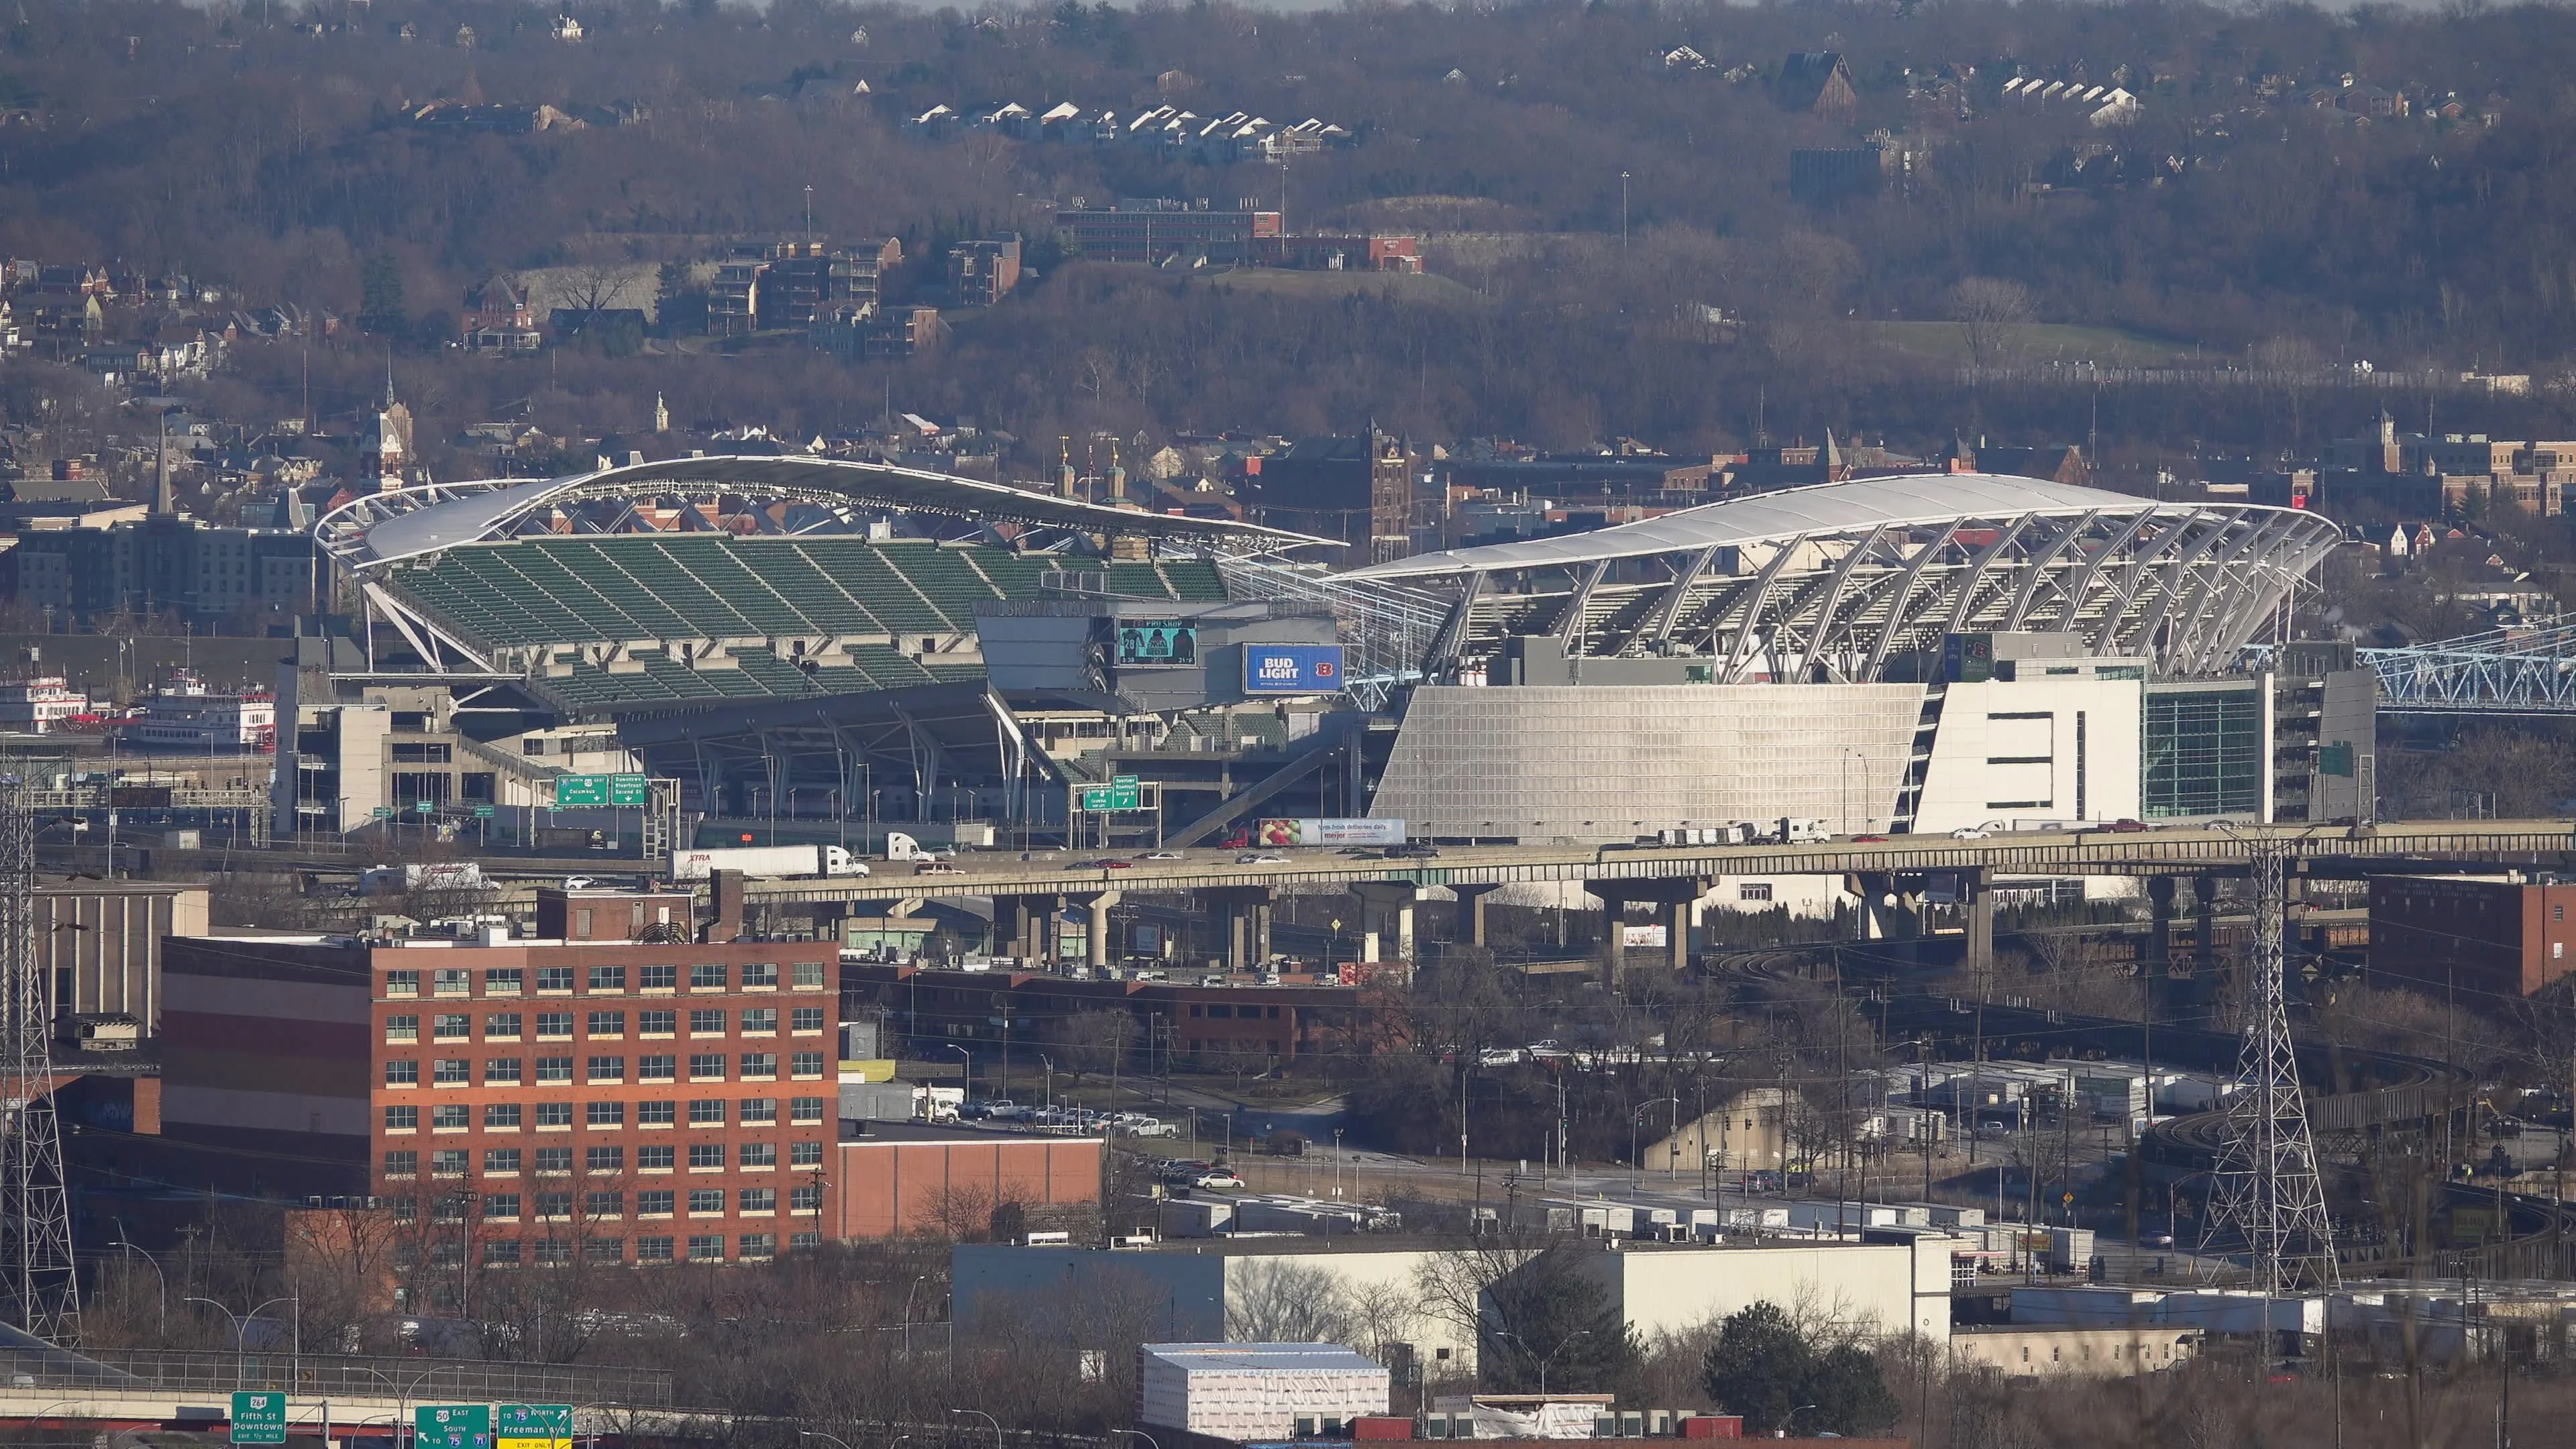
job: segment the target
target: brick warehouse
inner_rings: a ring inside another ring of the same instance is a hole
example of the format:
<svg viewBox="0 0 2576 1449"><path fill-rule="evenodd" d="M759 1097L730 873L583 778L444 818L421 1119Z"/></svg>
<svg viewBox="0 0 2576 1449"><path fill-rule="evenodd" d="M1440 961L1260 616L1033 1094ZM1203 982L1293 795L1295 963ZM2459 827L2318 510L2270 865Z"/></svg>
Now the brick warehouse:
<svg viewBox="0 0 2576 1449"><path fill-rule="evenodd" d="M163 1129L169 1137L244 1157L303 1163L264 1185L270 1190L376 1196L400 1219L425 1222L435 1255L466 1253L493 1267L581 1258L588 1262L757 1261L819 1239L832 1186L826 1162L835 1133L836 950L827 943L675 944L195 937L167 943Z"/></svg>

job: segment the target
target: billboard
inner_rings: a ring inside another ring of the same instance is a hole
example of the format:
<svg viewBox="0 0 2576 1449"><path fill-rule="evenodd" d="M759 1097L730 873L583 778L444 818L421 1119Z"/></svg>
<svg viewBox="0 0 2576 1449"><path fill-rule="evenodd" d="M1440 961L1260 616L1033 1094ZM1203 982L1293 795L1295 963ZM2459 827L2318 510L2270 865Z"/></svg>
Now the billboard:
<svg viewBox="0 0 2576 1449"><path fill-rule="evenodd" d="M1407 838L1404 820L1353 818L1315 819L1276 818L1259 820L1255 843L1264 846L1330 846L1353 845L1385 846L1403 844Z"/></svg>
<svg viewBox="0 0 2576 1449"><path fill-rule="evenodd" d="M1339 692L1343 686L1343 651L1340 645L1243 645L1243 687L1246 694L1310 694Z"/></svg>
<svg viewBox="0 0 2576 1449"><path fill-rule="evenodd" d="M1185 666L1197 663L1195 626L1174 621L1119 621L1116 631L1116 664L1120 666Z"/></svg>

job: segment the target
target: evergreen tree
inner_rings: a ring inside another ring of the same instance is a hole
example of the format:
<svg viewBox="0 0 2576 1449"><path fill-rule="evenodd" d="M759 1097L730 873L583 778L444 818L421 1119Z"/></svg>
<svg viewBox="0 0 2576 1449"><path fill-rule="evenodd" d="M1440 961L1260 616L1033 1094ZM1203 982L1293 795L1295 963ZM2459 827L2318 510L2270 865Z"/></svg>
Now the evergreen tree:
<svg viewBox="0 0 2576 1449"><path fill-rule="evenodd" d="M363 331L379 335L396 335L408 326L402 278L397 262L390 254L380 252L370 256L364 264L361 281L361 304L356 320Z"/></svg>

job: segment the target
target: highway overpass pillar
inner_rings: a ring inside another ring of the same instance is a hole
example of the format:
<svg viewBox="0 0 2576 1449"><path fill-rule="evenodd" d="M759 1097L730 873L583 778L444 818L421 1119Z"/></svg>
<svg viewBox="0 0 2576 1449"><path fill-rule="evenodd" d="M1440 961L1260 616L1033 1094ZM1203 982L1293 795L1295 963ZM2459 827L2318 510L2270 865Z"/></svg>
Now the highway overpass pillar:
<svg viewBox="0 0 2576 1449"><path fill-rule="evenodd" d="M2194 968L2196 976L2209 976L2215 971L2215 933L2214 928L2218 889L2216 876L2203 874L2194 877L2195 942L2194 947Z"/></svg>
<svg viewBox="0 0 2576 1449"><path fill-rule="evenodd" d="M1368 959L1410 962L1415 959L1415 906L1419 888L1411 881L1355 882L1348 889L1361 900L1361 926Z"/></svg>
<svg viewBox="0 0 2576 1449"><path fill-rule="evenodd" d="M1688 969L1690 910L1709 886L1707 878L1684 877L1664 879L1589 880L1585 890L1604 902L1607 983L1615 988L1625 970L1624 926L1626 905L1633 900L1656 903L1666 928L1666 963L1676 973Z"/></svg>
<svg viewBox="0 0 2576 1449"><path fill-rule="evenodd" d="M1086 937L1086 961L1094 971L1103 970L1114 962L1114 954L1111 949L1111 910L1122 898L1122 892L1108 891L1085 899L1077 898L1087 910Z"/></svg>
<svg viewBox="0 0 2576 1449"><path fill-rule="evenodd" d="M1487 945L1486 897L1500 888L1498 884L1469 884L1450 886L1459 903L1459 918L1467 943L1480 947Z"/></svg>
<svg viewBox="0 0 2576 1449"><path fill-rule="evenodd" d="M1225 922L1226 964L1230 971L1248 971L1270 959L1271 888L1257 885L1205 888L1194 893L1212 913L1222 913Z"/></svg>
<svg viewBox="0 0 2576 1449"><path fill-rule="evenodd" d="M1893 950L1885 954L1896 960L1913 961L1921 931L1922 877L1888 873L1864 873L1856 876L1861 902L1859 923L1863 940L1892 942Z"/></svg>
<svg viewBox="0 0 2576 1449"><path fill-rule="evenodd" d="M2150 904L2150 927L2140 974L2152 979L2165 977L2170 973L2172 924L2177 881L2171 875L2154 875L2146 878L2145 887Z"/></svg>
<svg viewBox="0 0 2576 1449"><path fill-rule="evenodd" d="M1965 937L1964 967L1970 973L1980 975L1991 971L1994 961L1994 895L1986 871L1978 869L1961 872L1958 885L1964 917Z"/></svg>

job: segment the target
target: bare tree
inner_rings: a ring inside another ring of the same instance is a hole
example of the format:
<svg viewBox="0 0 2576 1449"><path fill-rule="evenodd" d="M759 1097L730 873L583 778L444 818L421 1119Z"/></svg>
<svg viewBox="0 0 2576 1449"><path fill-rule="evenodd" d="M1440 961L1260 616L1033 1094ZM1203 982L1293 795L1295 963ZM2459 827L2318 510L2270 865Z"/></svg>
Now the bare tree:
<svg viewBox="0 0 2576 1449"><path fill-rule="evenodd" d="M1949 292L1950 309L1961 330L1972 364L1981 368L1999 364L2007 352L2016 329L2030 318L2030 300L2026 289L2016 282L1986 277L1968 277L1953 285Z"/></svg>
<svg viewBox="0 0 2576 1449"><path fill-rule="evenodd" d="M1335 1274L1292 1258L1248 1258L1229 1264L1230 1283L1226 1307L1226 1337L1233 1342L1348 1343L1358 1322L1350 1297Z"/></svg>

